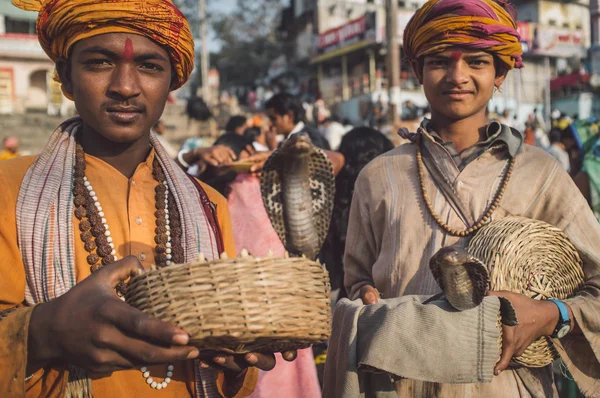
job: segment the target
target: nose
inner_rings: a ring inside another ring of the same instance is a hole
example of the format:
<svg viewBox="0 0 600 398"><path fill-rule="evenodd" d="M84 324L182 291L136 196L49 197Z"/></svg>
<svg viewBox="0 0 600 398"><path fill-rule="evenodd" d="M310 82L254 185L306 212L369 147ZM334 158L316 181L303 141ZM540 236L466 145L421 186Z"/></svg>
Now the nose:
<svg viewBox="0 0 600 398"><path fill-rule="evenodd" d="M115 68L112 74L110 84L108 88L108 95L113 99L121 101L126 101L140 95L140 88L139 79L134 66L127 64L121 64Z"/></svg>
<svg viewBox="0 0 600 398"><path fill-rule="evenodd" d="M448 82L458 86L462 85L468 82L468 66L466 62L462 60L457 60L459 61L452 62L447 72L446 79Z"/></svg>

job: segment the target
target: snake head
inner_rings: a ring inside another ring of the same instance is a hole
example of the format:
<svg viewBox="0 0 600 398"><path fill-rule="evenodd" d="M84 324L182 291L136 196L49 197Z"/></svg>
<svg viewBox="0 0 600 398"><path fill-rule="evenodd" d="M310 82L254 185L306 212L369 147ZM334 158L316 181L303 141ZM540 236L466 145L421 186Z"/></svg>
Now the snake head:
<svg viewBox="0 0 600 398"><path fill-rule="evenodd" d="M469 254L467 250L463 248L455 247L451 246L440 249L434 256L431 260L431 262L438 262L446 266L451 266L462 265L468 262L473 260L473 256Z"/></svg>
<svg viewBox="0 0 600 398"><path fill-rule="evenodd" d="M286 140L284 142L281 147L281 150L287 154L302 154L309 153L312 149L314 147L307 133L298 133L291 136Z"/></svg>
<svg viewBox="0 0 600 398"><path fill-rule="evenodd" d="M434 278L454 308L461 310L472 308L480 304L488 289L489 283L489 278L486 266L482 262L472 255L471 256L466 249L455 247L446 247L438 251L430 260L430 268Z"/></svg>

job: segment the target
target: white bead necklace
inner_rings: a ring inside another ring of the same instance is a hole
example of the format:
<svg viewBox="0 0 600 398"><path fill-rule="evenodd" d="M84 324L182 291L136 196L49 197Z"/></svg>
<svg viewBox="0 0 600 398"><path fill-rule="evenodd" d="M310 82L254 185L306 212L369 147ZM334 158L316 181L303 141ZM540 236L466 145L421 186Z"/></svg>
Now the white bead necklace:
<svg viewBox="0 0 600 398"><path fill-rule="evenodd" d="M88 179L84 175L84 185L87 189L90 196L93 200L98 211L98 215L105 228L105 235L112 250L111 254L116 262L118 259L111 234L102 207L99 202L96 193ZM141 367L140 370L148 385L152 388L157 390L161 390L167 387L170 382L173 375L174 366L168 363L166 376L163 382L157 382L151 377L147 367ZM165 199L164 208L166 216L165 217L167 223L166 228L167 241L166 246L167 260L166 265L170 265L172 256L171 253L171 240L168 209L168 199L169 189L166 181L163 182L166 188L165 195ZM121 300L125 301L125 297L118 293Z"/></svg>

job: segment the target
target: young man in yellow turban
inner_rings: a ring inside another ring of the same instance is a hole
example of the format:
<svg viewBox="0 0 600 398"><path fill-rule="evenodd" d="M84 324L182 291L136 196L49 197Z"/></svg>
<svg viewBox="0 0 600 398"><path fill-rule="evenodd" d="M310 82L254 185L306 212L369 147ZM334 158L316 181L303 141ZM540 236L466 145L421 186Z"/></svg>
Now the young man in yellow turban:
<svg viewBox="0 0 600 398"><path fill-rule="evenodd" d="M529 368L508 366L511 357L522 354L529 344L541 336L549 336L583 392L590 397L600 393L600 227L584 198L559 163L538 148L523 145L522 133L487 119L486 108L495 90L501 86L509 70L523 65L514 8L503 0L429 0L411 19L404 34L404 47L431 106L431 120L425 120L416 133L403 135L413 141L379 157L364 168L357 181L350 214L345 257L345 285L351 299L363 299L357 302L343 301L336 308L325 379L325 397L373 392L372 396L433 397L558 397L551 367ZM442 300L427 306L423 299L441 291L429 268L429 261L441 248L454 245L466 247L474 233L491 220L512 215L542 220L563 230L582 256L585 285L573 298L561 301L536 301L517 293L493 292L473 311L452 311ZM497 296L508 298L515 308L520 325L502 328L502 355L498 358L498 332L495 325L499 306Z"/></svg>
<svg viewBox="0 0 600 398"><path fill-rule="evenodd" d="M189 336L184 331L142 313L121 301L122 281L139 270L192 261L202 252L211 259L223 252L235 255L226 201L217 192L186 175L166 153L151 130L163 112L169 92L185 83L193 68L193 41L188 23L179 10L168 0L13 0L14 5L39 12L37 31L42 48L55 63L64 94L74 100L79 116L61 123L38 158L26 157L5 162L0 167L0 259L0 397L188 397L247 396L253 391L258 368L269 370L275 365L274 356L253 353L243 356L214 354L207 357L188 344Z"/></svg>

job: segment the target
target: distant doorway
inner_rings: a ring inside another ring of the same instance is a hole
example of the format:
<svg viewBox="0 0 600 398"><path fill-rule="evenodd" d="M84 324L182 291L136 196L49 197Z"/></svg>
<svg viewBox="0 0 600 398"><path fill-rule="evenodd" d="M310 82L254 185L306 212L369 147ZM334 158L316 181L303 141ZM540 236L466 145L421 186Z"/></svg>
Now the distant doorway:
<svg viewBox="0 0 600 398"><path fill-rule="evenodd" d="M32 111L36 112L41 111L46 112L48 107L48 99L47 78L48 70L38 70L33 72L32 72L29 78L29 84L27 92L27 97L25 103L25 107L27 111Z"/></svg>

